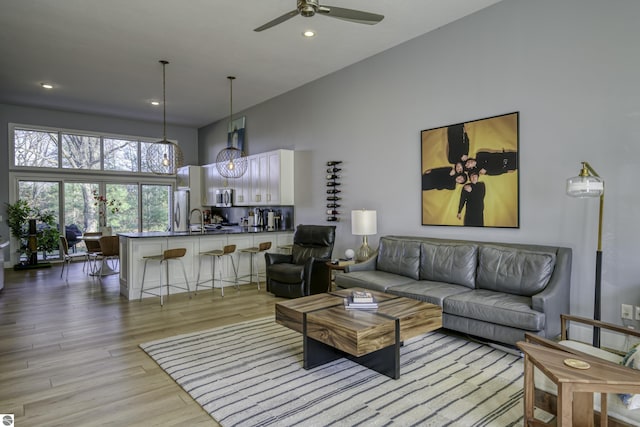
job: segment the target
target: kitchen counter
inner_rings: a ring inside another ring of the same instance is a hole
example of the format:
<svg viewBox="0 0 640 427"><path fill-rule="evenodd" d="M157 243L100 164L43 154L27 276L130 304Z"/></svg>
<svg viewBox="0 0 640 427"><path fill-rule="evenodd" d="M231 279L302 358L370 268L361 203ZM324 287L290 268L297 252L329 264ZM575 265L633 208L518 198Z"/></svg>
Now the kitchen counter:
<svg viewBox="0 0 640 427"><path fill-rule="evenodd" d="M208 229L203 233L196 231L191 232L187 231L173 232L174 231L160 232L141 232L119 233L117 235L128 238L145 238L168 237L181 237L190 236L194 237L215 235L238 234L247 234L245 233L256 234L291 233L295 230L279 230L269 231L253 227L241 226L224 226L219 229Z"/></svg>
<svg viewBox="0 0 640 427"><path fill-rule="evenodd" d="M140 293L145 256L161 255L166 249L185 248L187 253L182 258L191 291L195 290L196 281L200 276L200 282L211 286L212 270L212 256L201 257L201 253L222 248L227 245L235 245L237 250L233 254L233 265L227 256L216 265L216 288L221 283L217 280L220 276L225 280L235 280L235 266L239 277L248 277L251 271L248 254L240 251L245 248L256 247L263 242L272 242L270 252L286 252L282 248L293 243L293 230L266 231L252 227L236 226L226 226L219 229L209 230L203 234L198 231L191 232L162 232L118 233L120 248L120 293L130 300L140 298ZM149 263L145 278L145 286L158 286L160 282L160 266L156 263ZM180 265L171 265L169 273L170 283L186 288ZM265 263L264 256L258 256L255 260L257 269L264 279ZM185 291L175 288L170 293ZM215 292L216 298L220 294Z"/></svg>

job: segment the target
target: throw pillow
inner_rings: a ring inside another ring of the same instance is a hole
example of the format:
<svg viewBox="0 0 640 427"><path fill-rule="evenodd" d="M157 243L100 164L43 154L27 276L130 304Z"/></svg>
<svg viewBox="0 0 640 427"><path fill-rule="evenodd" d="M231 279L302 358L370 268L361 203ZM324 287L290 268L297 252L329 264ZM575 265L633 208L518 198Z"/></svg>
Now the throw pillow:
<svg viewBox="0 0 640 427"><path fill-rule="evenodd" d="M625 366L635 369L640 370L640 343L638 343L631 347L631 348L620 363ZM626 409L632 410L640 408L640 394L619 394L620 400L621 398L623 404L628 408Z"/></svg>

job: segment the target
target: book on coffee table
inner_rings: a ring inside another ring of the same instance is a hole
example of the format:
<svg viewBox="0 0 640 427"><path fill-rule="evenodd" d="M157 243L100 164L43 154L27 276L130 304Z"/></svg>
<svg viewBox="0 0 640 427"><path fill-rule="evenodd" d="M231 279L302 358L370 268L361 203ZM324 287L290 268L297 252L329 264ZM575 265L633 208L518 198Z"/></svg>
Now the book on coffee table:
<svg viewBox="0 0 640 427"><path fill-rule="evenodd" d="M371 292L363 291L352 291L352 295L351 295L353 303L374 303L375 301L372 293Z"/></svg>
<svg viewBox="0 0 640 427"><path fill-rule="evenodd" d="M372 301L368 302L355 302L352 295L351 295L344 299L344 304L346 309L369 310L374 310L378 308L378 304L376 300L372 298Z"/></svg>

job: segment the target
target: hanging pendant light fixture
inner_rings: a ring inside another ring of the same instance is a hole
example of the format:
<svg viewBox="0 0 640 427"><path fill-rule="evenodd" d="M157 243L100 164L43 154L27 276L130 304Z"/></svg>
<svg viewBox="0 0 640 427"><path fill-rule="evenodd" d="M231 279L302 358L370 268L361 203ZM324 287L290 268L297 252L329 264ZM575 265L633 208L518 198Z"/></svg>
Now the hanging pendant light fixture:
<svg viewBox="0 0 640 427"><path fill-rule="evenodd" d="M246 171L248 166L247 155L241 150L232 146L228 146L219 152L216 158L216 167L221 176L227 178L240 178ZM234 76L228 76L230 84L230 110L229 123L233 123L233 84Z"/></svg>
<svg viewBox="0 0 640 427"><path fill-rule="evenodd" d="M179 146L175 143L167 140L166 135L166 77L165 66L170 63L165 60L160 60L159 63L162 64L163 74L163 140L148 144L146 158L148 169L155 174L164 175L174 175L183 164L183 155Z"/></svg>

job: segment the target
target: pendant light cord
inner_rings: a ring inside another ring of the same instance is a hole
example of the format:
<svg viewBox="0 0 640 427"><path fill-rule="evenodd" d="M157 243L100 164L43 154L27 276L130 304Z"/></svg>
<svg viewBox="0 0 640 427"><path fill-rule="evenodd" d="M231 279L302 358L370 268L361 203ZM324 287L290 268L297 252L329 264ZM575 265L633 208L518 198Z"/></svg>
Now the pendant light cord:
<svg viewBox="0 0 640 427"><path fill-rule="evenodd" d="M165 66L170 63L169 62L165 60L162 60L158 61L162 64L163 70L163 142L167 141L166 140L166 79Z"/></svg>
<svg viewBox="0 0 640 427"><path fill-rule="evenodd" d="M230 85L230 110L229 123L232 128L232 132L233 130L233 123L232 119L233 115L233 80L237 77L233 76L228 76L227 78L229 79Z"/></svg>

